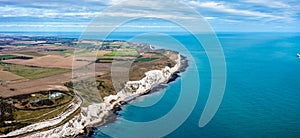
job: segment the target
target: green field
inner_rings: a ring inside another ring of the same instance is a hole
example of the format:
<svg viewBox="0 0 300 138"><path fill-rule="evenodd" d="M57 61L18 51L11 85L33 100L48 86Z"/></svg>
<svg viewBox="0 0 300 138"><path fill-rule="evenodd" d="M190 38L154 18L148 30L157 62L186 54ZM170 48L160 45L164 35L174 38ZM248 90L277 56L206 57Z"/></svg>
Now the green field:
<svg viewBox="0 0 300 138"><path fill-rule="evenodd" d="M28 79L35 79L47 77L59 74L65 73L70 71L72 71L68 69L54 68L43 68L39 67L27 66L15 64L5 63L0 61L0 67L4 67L5 68L10 72Z"/></svg>
<svg viewBox="0 0 300 138"><path fill-rule="evenodd" d="M160 53L156 53L155 56L160 56L158 57L162 56L166 56L164 54Z"/></svg>
<svg viewBox="0 0 300 138"><path fill-rule="evenodd" d="M114 50L110 53L103 55L105 56L112 57L116 57L120 56L122 57L126 56L133 57L139 56L139 53L134 49L121 49L117 50Z"/></svg>
<svg viewBox="0 0 300 138"><path fill-rule="evenodd" d="M44 109L31 111L29 110L18 110L14 112L14 119L20 122L16 122L11 124L2 124L0 128L0 134L4 134L10 132L14 130L19 129L25 126L27 126L33 123L40 122L40 121L53 118L65 111L67 108L67 106L63 105L52 109L54 108L50 108Z"/></svg>
<svg viewBox="0 0 300 138"><path fill-rule="evenodd" d="M66 105L62 105L54 108L48 108L36 110L17 110L14 112L14 116L15 120L19 121L26 122L30 123L34 121L35 122L46 119L49 119L55 117L59 114L63 112L67 107Z"/></svg>
<svg viewBox="0 0 300 138"><path fill-rule="evenodd" d="M39 57L44 56L46 55L36 52L23 52L19 54L22 54L30 56Z"/></svg>
<svg viewBox="0 0 300 138"><path fill-rule="evenodd" d="M134 61L136 62L148 62L153 61L158 59L160 58L139 58Z"/></svg>

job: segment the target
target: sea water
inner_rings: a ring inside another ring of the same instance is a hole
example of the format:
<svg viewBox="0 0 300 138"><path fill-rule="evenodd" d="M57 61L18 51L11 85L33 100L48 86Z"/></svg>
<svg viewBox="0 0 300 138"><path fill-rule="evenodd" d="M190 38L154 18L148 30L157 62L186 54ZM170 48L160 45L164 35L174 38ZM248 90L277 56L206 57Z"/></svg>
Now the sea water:
<svg viewBox="0 0 300 138"><path fill-rule="evenodd" d="M146 137L153 137L155 132L150 128L144 129L139 127L129 126L124 122L128 120L136 122L145 122L155 120L161 118L171 110L180 96L180 93L189 93L189 89L181 91L181 80L185 77L199 73L200 79L200 88L197 103L187 120L173 132L164 137L239 137L300 137L300 60L296 55L300 50L300 33L221 33L217 35L222 45L226 60L227 70L227 83L224 97L218 111L212 120L205 126L200 128L198 124L201 114L204 108L210 91L211 79L211 71L209 61L204 49L198 48L199 44L194 40L192 35L176 35L172 36L186 47L189 47L189 51L194 59L197 66L197 73L193 67L188 67L186 72L181 73L179 78L176 81L169 83L167 88L139 98L122 108L116 121L112 123L98 128L92 137L109 137L108 134L116 134L122 137L132 137L131 130L135 130ZM155 104L147 107L142 107L138 105L147 105L155 100ZM153 41L164 41L164 39L153 38L147 37ZM120 38L129 39L126 37L120 36Z"/></svg>
<svg viewBox="0 0 300 138"><path fill-rule="evenodd" d="M130 130L134 130L142 134L146 137L151 137L155 132L156 128L150 129L136 128L133 126L127 126L124 120L130 120L136 122L146 122L159 119L169 112L173 108L180 97L181 93L189 93L190 89L180 90L183 78L199 73L200 82L200 89L197 97L197 102L187 120L174 131L164 137L222 137L300 137L300 60L296 55L300 50L300 33L218 33L217 35L222 45L226 60L227 72L227 82L225 94L218 111L210 122L205 127L199 127L199 119L204 108L209 94L211 85L211 71L209 61L205 51L194 38L193 35L184 35L176 34L172 37L182 43L184 47L188 47L191 55L197 67L189 66L185 72L181 73L179 78L175 81L168 84L168 87L141 97L135 100L130 104L123 106L116 121L104 126L98 127L93 136L97 138L106 137L112 133L116 133L120 136L124 137L132 137L131 133L125 133ZM34 33L30 32L22 33L15 33L11 32L11 34L21 34L44 35L48 34L78 38L81 33ZM159 42L164 45L173 44L166 40L164 36L157 35L156 37L144 37L144 41ZM122 33L113 36L114 39L130 40L135 34ZM180 52L181 49L174 49ZM188 107L192 105L185 105ZM146 107L142 106L149 105Z"/></svg>

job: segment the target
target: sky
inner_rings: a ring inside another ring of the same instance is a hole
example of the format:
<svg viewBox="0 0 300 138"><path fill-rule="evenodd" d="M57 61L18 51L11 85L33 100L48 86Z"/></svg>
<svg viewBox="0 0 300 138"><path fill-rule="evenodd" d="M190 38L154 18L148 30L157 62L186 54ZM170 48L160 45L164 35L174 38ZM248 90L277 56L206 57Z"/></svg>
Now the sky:
<svg viewBox="0 0 300 138"><path fill-rule="evenodd" d="M7 31L20 32L34 31L43 32L79 32L84 31L89 24L99 15L106 11L110 8L116 6L120 6L114 12L105 14L112 21L120 16L129 18L137 15L142 16L149 17L149 14L157 16L161 18L183 19L188 20L191 12L179 6L166 5L165 0L154 0L146 2L141 7L142 2L136 5L132 1L130 6L121 6L128 1L122 0L86 0L82 1L68 0L0 0L0 32L9 32ZM216 0L176 0L176 1L191 8L200 14L211 26L214 31L219 32L299 32L300 28L300 0L228 0L224 1ZM169 23L159 20L139 20L127 26L127 30L133 31L137 28L141 28L145 29L170 31L175 30ZM152 10L161 12L150 13Z"/></svg>

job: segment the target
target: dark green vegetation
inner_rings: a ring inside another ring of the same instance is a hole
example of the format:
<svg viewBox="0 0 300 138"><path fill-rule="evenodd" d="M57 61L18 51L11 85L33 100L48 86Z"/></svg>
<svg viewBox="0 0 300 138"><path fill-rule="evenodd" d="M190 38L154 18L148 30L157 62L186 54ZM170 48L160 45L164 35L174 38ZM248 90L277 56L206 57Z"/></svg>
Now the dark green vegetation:
<svg viewBox="0 0 300 138"><path fill-rule="evenodd" d="M27 109L34 110L46 108L55 107L66 103L70 101L73 97L74 96L70 94L67 92L63 92L49 91L47 92L41 92L33 94L14 97L13 98L13 105L18 109Z"/></svg>
<svg viewBox="0 0 300 138"><path fill-rule="evenodd" d="M98 58L96 61L96 63L111 63L116 59L114 58Z"/></svg>
<svg viewBox="0 0 300 138"><path fill-rule="evenodd" d="M13 59L24 59L24 60L28 59L32 59L32 57L23 56L9 55L2 55L1 57L0 55L0 60L4 60Z"/></svg>
<svg viewBox="0 0 300 138"><path fill-rule="evenodd" d="M17 57L18 56L12 55L0 55L0 60L2 60L13 59Z"/></svg>
<svg viewBox="0 0 300 138"><path fill-rule="evenodd" d="M111 80L111 73L109 73L111 72L107 73L103 75L97 76L96 79L96 84L97 88L101 93L100 92L101 97L104 97L110 95L115 94L117 93L115 89Z"/></svg>
<svg viewBox="0 0 300 138"><path fill-rule="evenodd" d="M138 58L138 59L134 61L139 62L146 62L153 61L158 59L160 58Z"/></svg>
<svg viewBox="0 0 300 138"><path fill-rule="evenodd" d="M66 110L68 103L70 103L74 96L74 94L69 92L41 92L33 94L18 96L5 99L0 98L1 105L0 106L0 134L4 134L17 129L21 128L30 124L55 117Z"/></svg>

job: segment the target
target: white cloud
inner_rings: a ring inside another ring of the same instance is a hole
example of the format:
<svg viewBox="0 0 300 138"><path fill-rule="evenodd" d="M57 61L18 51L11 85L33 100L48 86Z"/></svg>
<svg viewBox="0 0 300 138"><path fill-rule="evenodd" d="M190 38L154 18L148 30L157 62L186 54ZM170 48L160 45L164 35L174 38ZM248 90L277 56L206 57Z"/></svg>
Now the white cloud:
<svg viewBox="0 0 300 138"><path fill-rule="evenodd" d="M257 4L262 5L266 7L275 8L290 8L291 6L283 2L276 0L278 1L270 0L245 0L244 2Z"/></svg>
<svg viewBox="0 0 300 138"><path fill-rule="evenodd" d="M284 17L272 15L272 14L261 12L248 10L240 9L236 9L230 6L225 5L223 2L217 2L211 1L205 2L193 1L189 1L188 4L189 5L193 7L204 8L205 8L220 12L228 13L236 15L247 16L257 17L262 18L271 18L280 19L284 18Z"/></svg>
<svg viewBox="0 0 300 138"><path fill-rule="evenodd" d="M209 20L213 20L217 18L215 17L211 17L207 16L209 17L204 17L204 19Z"/></svg>
<svg viewBox="0 0 300 138"><path fill-rule="evenodd" d="M106 5L115 5L123 1L126 1L124 0L86 0L89 2L97 2L102 3Z"/></svg>
<svg viewBox="0 0 300 138"><path fill-rule="evenodd" d="M97 12L79 11L67 12L63 12L59 10L49 9L30 8L16 7L0 7L0 17L37 17L41 18L46 17L51 18L68 17L72 17L89 18L94 17L101 13L102 12Z"/></svg>
<svg viewBox="0 0 300 138"><path fill-rule="evenodd" d="M54 1L32 0L21 1L17 0L0 0L0 19L4 17L22 17L20 18L11 18L10 22L4 21L2 25L0 21L0 27L4 28L7 27L20 26L25 28L28 26L48 27L83 27L87 24L82 25L83 22L88 23L92 19L96 17L111 6L121 7L111 12L103 12L112 22L119 17L155 17L165 19L178 19L193 22L191 19L199 18L199 16L194 16L192 10L169 4L169 0L164 1L139 0L131 0L128 2L120 3L126 0L87 0L79 2L80 1ZM228 24L234 26L239 24L252 23L256 25L264 24L272 26L272 24L281 23L286 25L291 23L298 24L299 20L299 2L296 0L238 0L231 2L223 0L177 0L194 8L194 9L205 16L203 18L214 24L221 26L225 26ZM144 24L139 24L132 27L148 28ZM159 23L151 27L155 28L159 28L162 24ZM32 24L18 24L23 21L27 21ZM47 22L44 24L40 23L36 24L32 22L39 22L39 18L41 22ZM105 22L100 27L110 26ZM53 24L49 23L56 21L59 23ZM74 23L78 22L78 24L72 24L72 20ZM62 23L66 21L66 25ZM12 23L16 20L15 24Z"/></svg>
<svg viewBox="0 0 300 138"><path fill-rule="evenodd" d="M173 19L195 19L192 17L188 17L183 15L181 16L169 14L166 14L154 12L152 13L148 11L149 12L134 12L136 13L132 12L127 13L125 12L110 12L101 14L103 17L103 15L113 17L130 17L128 18L135 17L140 17L155 18L159 18L166 19L164 18ZM212 17L207 17L210 19L212 19Z"/></svg>

